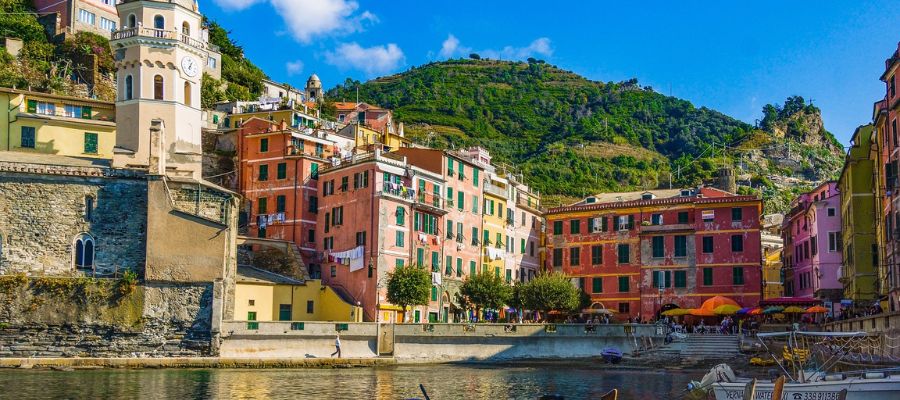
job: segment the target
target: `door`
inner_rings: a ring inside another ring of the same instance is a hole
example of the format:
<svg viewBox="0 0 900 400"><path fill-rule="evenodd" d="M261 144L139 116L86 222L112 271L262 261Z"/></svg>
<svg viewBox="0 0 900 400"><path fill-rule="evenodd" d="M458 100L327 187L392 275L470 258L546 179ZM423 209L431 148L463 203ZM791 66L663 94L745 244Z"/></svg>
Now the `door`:
<svg viewBox="0 0 900 400"><path fill-rule="evenodd" d="M282 321L288 321L292 320L292 305L290 304L280 304L279 307L279 320Z"/></svg>
<svg viewBox="0 0 900 400"><path fill-rule="evenodd" d="M414 322L419 324L421 316L420 310L415 310L414 313Z"/></svg>
<svg viewBox="0 0 900 400"><path fill-rule="evenodd" d="M394 349L394 323L379 323L380 333L378 340L378 356L388 356L393 355Z"/></svg>

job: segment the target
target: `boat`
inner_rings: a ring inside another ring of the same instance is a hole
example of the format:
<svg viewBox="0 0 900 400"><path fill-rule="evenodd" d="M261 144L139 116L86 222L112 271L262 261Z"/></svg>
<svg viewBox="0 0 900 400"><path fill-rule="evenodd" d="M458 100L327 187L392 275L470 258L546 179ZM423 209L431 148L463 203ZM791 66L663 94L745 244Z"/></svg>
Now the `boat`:
<svg viewBox="0 0 900 400"><path fill-rule="evenodd" d="M602 350L601 355L605 362L614 364L618 364L622 360L623 354L619 349L613 347L609 347Z"/></svg>
<svg viewBox="0 0 900 400"><path fill-rule="evenodd" d="M851 353L851 349L859 349L860 344L865 342L869 335L864 332L836 333L829 332L794 332L760 333L756 337L768 348L763 339L785 339L787 343L780 359L772 354L785 379L780 393L776 393L777 381L758 380L753 392L745 394L751 379L737 377L727 364L716 365L698 382L693 382L687 387L691 390L712 391L716 400L749 398L756 399L768 399L779 398L789 400L875 400L900 399L900 368L892 368L838 373L830 372L843 357Z"/></svg>
<svg viewBox="0 0 900 400"><path fill-rule="evenodd" d="M618 390L616 389L612 389L612 390L605 394L600 397L600 400L617 400L618 396Z"/></svg>

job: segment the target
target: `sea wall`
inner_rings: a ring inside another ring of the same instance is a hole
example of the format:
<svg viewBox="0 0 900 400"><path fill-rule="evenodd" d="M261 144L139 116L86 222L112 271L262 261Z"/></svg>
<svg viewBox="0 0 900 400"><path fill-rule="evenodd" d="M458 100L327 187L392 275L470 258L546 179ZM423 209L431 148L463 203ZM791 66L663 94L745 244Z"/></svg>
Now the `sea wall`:
<svg viewBox="0 0 900 400"><path fill-rule="evenodd" d="M28 278L23 275L0 276L0 357L192 357L213 355L215 351L210 335L212 300L212 284L188 285L141 285L126 280L77 278Z"/></svg>
<svg viewBox="0 0 900 400"><path fill-rule="evenodd" d="M295 322L266 322L252 323L234 321L223 323L220 353L222 357L289 357L312 358L329 357L333 351L337 329L341 328L342 357L377 357L379 348L402 362L428 362L597 357L605 347L615 347L626 353L632 352L642 336L658 337L654 325L602 325L589 332L582 324L560 324L556 325L528 324L508 326L501 324L402 324Z"/></svg>

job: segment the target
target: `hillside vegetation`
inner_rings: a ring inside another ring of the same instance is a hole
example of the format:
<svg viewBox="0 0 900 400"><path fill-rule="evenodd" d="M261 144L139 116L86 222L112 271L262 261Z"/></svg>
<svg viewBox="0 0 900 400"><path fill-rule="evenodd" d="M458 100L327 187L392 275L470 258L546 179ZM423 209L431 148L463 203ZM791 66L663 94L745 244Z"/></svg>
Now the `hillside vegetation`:
<svg viewBox="0 0 900 400"><path fill-rule="evenodd" d="M329 91L329 98L337 100L355 98L357 86L361 100L395 110L396 118L406 124L408 134L422 144L449 149L481 144L491 151L496 160L524 174L529 184L549 196L551 204L568 201L589 193L663 187L695 185L712 180L722 165L738 168L746 192L756 192L769 199L781 196L784 190L808 186L815 180L832 178L840 164L827 162L820 168L812 168L814 157L795 165L781 160L775 148L793 142L796 156L819 145L823 159L841 156L835 140L822 126L818 111L798 97L789 99L784 106L769 106L762 130L711 109L693 106L690 102L658 93L649 87L641 87L635 79L623 82L597 82L534 59L524 62L485 60L453 60L414 67L403 73L366 82L348 80ZM756 147L745 147L754 140Z"/></svg>

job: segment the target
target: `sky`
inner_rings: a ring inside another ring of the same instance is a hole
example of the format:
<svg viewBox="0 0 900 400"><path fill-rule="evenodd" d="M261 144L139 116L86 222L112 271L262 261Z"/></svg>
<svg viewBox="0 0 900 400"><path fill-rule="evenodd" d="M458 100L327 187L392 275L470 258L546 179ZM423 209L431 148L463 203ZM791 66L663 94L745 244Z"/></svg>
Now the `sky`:
<svg viewBox="0 0 900 400"><path fill-rule="evenodd" d="M822 109L825 127L846 144L857 126L871 122L873 103L885 95L884 83L879 80L886 59L896 50L900 35L900 6L892 1L779 1L757 0L751 2L699 1L547 1L451 0L201 0L201 12L227 28L248 57L276 81L303 88L309 75L316 72L327 89L349 78L364 80L396 73L427 62L467 56L474 52L484 57L523 60L531 56L598 81L621 81L636 77L640 84L721 112L752 124L761 117L762 105L783 102L788 96L801 95Z"/></svg>

